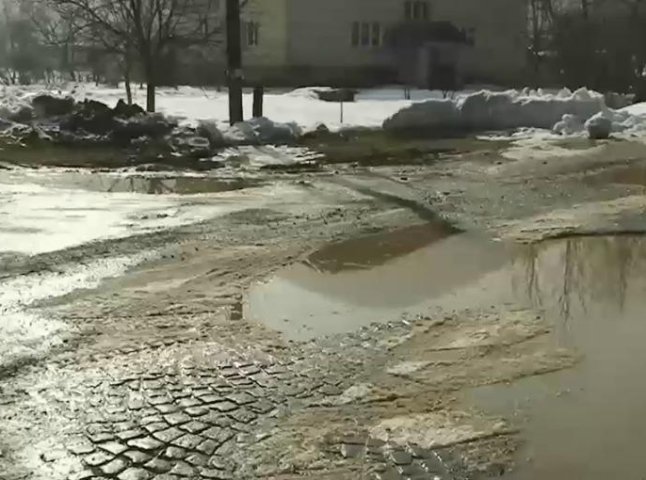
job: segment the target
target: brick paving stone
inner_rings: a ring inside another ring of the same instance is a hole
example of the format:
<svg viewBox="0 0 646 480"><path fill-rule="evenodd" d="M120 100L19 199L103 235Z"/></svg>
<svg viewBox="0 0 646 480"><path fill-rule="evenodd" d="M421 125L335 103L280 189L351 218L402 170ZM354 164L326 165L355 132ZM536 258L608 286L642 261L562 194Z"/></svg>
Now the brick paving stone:
<svg viewBox="0 0 646 480"><path fill-rule="evenodd" d="M108 441L113 439L114 435L110 433L104 432L100 432L102 433L90 434L89 433L88 438L94 443L99 443Z"/></svg>
<svg viewBox="0 0 646 480"><path fill-rule="evenodd" d="M124 453L124 456L128 458L132 463L137 464L142 464L146 462L151 458L150 454L137 450L129 450Z"/></svg>
<svg viewBox="0 0 646 480"><path fill-rule="evenodd" d="M238 407L238 405L230 401L224 401L222 402L215 403L215 404L211 407L221 412L229 412L235 410L240 407Z"/></svg>
<svg viewBox="0 0 646 480"><path fill-rule="evenodd" d="M225 470L226 468L225 464L222 461L220 457L216 456L211 456L211 457L208 462L208 467L211 468L219 470Z"/></svg>
<svg viewBox="0 0 646 480"><path fill-rule="evenodd" d="M201 406L196 406L192 407L184 408L184 412L193 417L197 417L208 414L209 413L209 409Z"/></svg>
<svg viewBox="0 0 646 480"><path fill-rule="evenodd" d="M193 419L191 417L182 412L181 412L171 414L163 416L166 422L174 426L189 422Z"/></svg>
<svg viewBox="0 0 646 480"><path fill-rule="evenodd" d="M167 414L171 414L176 412L180 409L177 405L170 403L164 403L166 404L161 404L156 406L155 408L161 413L165 415Z"/></svg>
<svg viewBox="0 0 646 480"><path fill-rule="evenodd" d="M202 433L202 436L206 437L216 442L219 446L221 445L230 439L233 438L234 434L233 432L217 427L212 427Z"/></svg>
<svg viewBox="0 0 646 480"><path fill-rule="evenodd" d="M208 456L201 454L197 453L193 453L188 456L185 459L186 462L197 467L198 466L203 466L207 464L208 460Z"/></svg>
<svg viewBox="0 0 646 480"><path fill-rule="evenodd" d="M165 473L171 470L172 466L171 462L164 460L160 458L154 458L144 465L145 469L146 468L157 473Z"/></svg>
<svg viewBox="0 0 646 480"><path fill-rule="evenodd" d="M164 455L166 458L175 459L182 459L186 457L187 453L185 449L171 445L164 451Z"/></svg>
<svg viewBox="0 0 646 480"><path fill-rule="evenodd" d="M108 463L100 467L102 472L107 475L115 475L121 472L127 468L127 462L122 458L116 458Z"/></svg>
<svg viewBox="0 0 646 480"><path fill-rule="evenodd" d="M181 437L173 441L173 445L190 450L194 450L204 439L203 437L191 434L186 434Z"/></svg>
<svg viewBox="0 0 646 480"><path fill-rule="evenodd" d="M146 470L141 468L136 468L132 467L127 469L120 474L116 477L120 480L149 480L153 475Z"/></svg>
<svg viewBox="0 0 646 480"><path fill-rule="evenodd" d="M140 422L143 425L162 422L163 420L162 416L160 415L155 411L155 414L146 416L143 417Z"/></svg>
<svg viewBox="0 0 646 480"><path fill-rule="evenodd" d="M199 421L194 420L186 424L180 426L181 429L195 434L199 433L208 428L208 425Z"/></svg>
<svg viewBox="0 0 646 480"><path fill-rule="evenodd" d="M170 428L153 433L152 436L157 439L165 443L169 443L174 440L178 438L185 433L175 427L168 427Z"/></svg>
<svg viewBox="0 0 646 480"><path fill-rule="evenodd" d="M193 407L201 405L202 402L201 402L195 398L191 397L186 397L188 398L182 398L178 403L179 406L183 408Z"/></svg>
<svg viewBox="0 0 646 480"><path fill-rule="evenodd" d="M137 399L133 399L128 401L127 408L130 410L140 410L144 408L145 404L142 400Z"/></svg>
<svg viewBox="0 0 646 480"><path fill-rule="evenodd" d="M262 399L248 406L250 409L260 414L266 414L272 411L275 407L275 405L266 399Z"/></svg>
<svg viewBox="0 0 646 480"><path fill-rule="evenodd" d="M215 450L219 445L218 443L211 439L206 439L200 444L195 449L207 455L212 455Z"/></svg>
<svg viewBox="0 0 646 480"><path fill-rule="evenodd" d="M247 424L257 419L257 415L252 412L244 409L240 409L229 413L228 415L237 421L242 423Z"/></svg>
<svg viewBox="0 0 646 480"><path fill-rule="evenodd" d="M114 455L117 455L127 450L126 446L118 442L114 441L106 442L98 445L101 449L106 451Z"/></svg>
<svg viewBox="0 0 646 480"><path fill-rule="evenodd" d="M106 463L113 458L111 455L106 452L102 451L98 452L88 455L84 459L85 464L91 467L99 466Z"/></svg>
<svg viewBox="0 0 646 480"><path fill-rule="evenodd" d="M239 392L235 393L229 394L225 398L239 405L246 405L254 402L258 399L246 392Z"/></svg>
<svg viewBox="0 0 646 480"><path fill-rule="evenodd" d="M182 477L192 477L195 473L195 468L190 465L184 462L179 461L173 468L170 473L171 474L176 475Z"/></svg>
<svg viewBox="0 0 646 480"><path fill-rule="evenodd" d="M148 433L149 434L168 428L168 424L164 422L155 422L157 423L148 424L143 427Z"/></svg>
<svg viewBox="0 0 646 480"><path fill-rule="evenodd" d="M205 404L209 405L218 403L226 401L224 397L218 394L210 393L210 394L200 397L200 400Z"/></svg>
<svg viewBox="0 0 646 480"><path fill-rule="evenodd" d="M151 396L147 398L147 402L152 405L154 406L158 406L164 404L168 404L172 399L165 395L159 395L157 396Z"/></svg>
<svg viewBox="0 0 646 480"><path fill-rule="evenodd" d="M126 441L131 439L140 437L145 435L146 433L145 431L139 428L135 428L135 429L128 430L121 432L117 433L116 436L121 440Z"/></svg>
<svg viewBox="0 0 646 480"><path fill-rule="evenodd" d="M140 449L140 450L149 451L157 449L164 445L163 443L151 437L145 437L143 438L135 439L128 441L128 445L132 447Z"/></svg>

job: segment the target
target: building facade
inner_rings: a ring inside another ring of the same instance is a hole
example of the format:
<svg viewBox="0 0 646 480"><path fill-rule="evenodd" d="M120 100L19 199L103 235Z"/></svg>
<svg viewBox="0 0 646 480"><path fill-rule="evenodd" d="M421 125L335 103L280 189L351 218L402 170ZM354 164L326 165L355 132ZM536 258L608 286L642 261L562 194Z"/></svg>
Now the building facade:
<svg viewBox="0 0 646 480"><path fill-rule="evenodd" d="M467 33L472 45L461 54L461 67L467 82L514 84L522 82L526 74L527 54L527 0L249 0L243 11L243 54L245 67L250 81L263 80L268 84L299 85L313 84L366 85L398 81L392 55L386 42L388 31L404 22L448 22Z"/></svg>

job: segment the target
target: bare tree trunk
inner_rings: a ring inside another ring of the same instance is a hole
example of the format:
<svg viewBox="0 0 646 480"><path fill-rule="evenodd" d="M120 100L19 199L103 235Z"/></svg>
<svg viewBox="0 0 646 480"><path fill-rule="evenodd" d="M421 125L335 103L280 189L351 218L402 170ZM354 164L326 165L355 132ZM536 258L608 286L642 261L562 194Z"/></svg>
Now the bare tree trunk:
<svg viewBox="0 0 646 480"><path fill-rule="evenodd" d="M146 64L145 71L147 85L146 96L146 112L154 113L156 109L156 80L155 71L152 60L150 56L146 59L145 64Z"/></svg>
<svg viewBox="0 0 646 480"><path fill-rule="evenodd" d="M261 86L255 86L253 92L253 105L252 114L254 118L263 117L263 102L264 88Z"/></svg>
<svg viewBox="0 0 646 480"><path fill-rule="evenodd" d="M133 99L131 83L130 74L128 67L124 72L124 80L126 95L126 100L128 105L132 105L133 103Z"/></svg>
<svg viewBox="0 0 646 480"><path fill-rule="evenodd" d="M153 81L151 84L150 79L147 85L146 99L146 111L150 113L154 113L156 109L156 88Z"/></svg>
<svg viewBox="0 0 646 480"><path fill-rule="evenodd" d="M227 53L227 71L229 94L229 120L231 125L243 120L242 78L241 26L240 23L240 5L239 0L227 0L226 7Z"/></svg>
<svg viewBox="0 0 646 480"><path fill-rule="evenodd" d="M133 103L132 87L131 82L131 61L129 49L127 49L123 59L123 72L124 82L126 94L126 100L128 105L132 105Z"/></svg>

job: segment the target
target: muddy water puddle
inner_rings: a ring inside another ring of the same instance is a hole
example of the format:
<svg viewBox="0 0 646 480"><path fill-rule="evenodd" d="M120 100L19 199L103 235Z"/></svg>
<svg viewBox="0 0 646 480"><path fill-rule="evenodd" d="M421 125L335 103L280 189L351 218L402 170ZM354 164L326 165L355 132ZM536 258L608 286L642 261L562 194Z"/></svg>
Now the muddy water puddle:
<svg viewBox="0 0 646 480"><path fill-rule="evenodd" d="M34 174L30 174L23 171L8 175L2 179L14 183L23 183L27 181L31 183L47 187L81 190L106 193L131 193L155 195L171 194L188 195L195 194L218 193L239 190L261 186L262 182L254 178L238 177L219 177L200 175L147 174L127 174L75 171L49 170L51 171L38 171Z"/></svg>
<svg viewBox="0 0 646 480"><path fill-rule="evenodd" d="M511 384L482 387L462 393L464 405L495 415L502 415L520 427L522 446L518 453L517 466L507 477L515 480L562 479L642 479L646 473L646 460L642 442L646 435L646 385L642 380L646 365L646 237L630 236L577 238L549 241L530 246L509 246L470 234L456 232L441 225L430 225L333 245L310 256L306 262L292 266L250 292L245 316L261 320L293 339L306 339L321 335L351 331L372 322L397 320L407 313L442 311L508 305L541 311L553 328L552 340L557 346L579 353L582 360L573 368L545 375L526 378Z"/></svg>
<svg viewBox="0 0 646 480"><path fill-rule="evenodd" d="M292 339L303 340L315 337L353 331L375 322L399 321L404 314L425 311L432 299L446 296L451 290L499 268L506 263L508 256L506 247L500 243L472 234L461 233L440 221L429 225L413 227L385 234L365 237L331 245L314 253L304 262L289 267L267 282L254 287L247 296L245 317L262 322Z"/></svg>
<svg viewBox="0 0 646 480"><path fill-rule="evenodd" d="M646 436L646 384L642 381L646 370L646 296L646 238L630 236L570 239L548 242L527 248L514 261L512 275L515 298L543 310L555 327L555 339L561 346L579 351L583 359L576 367L552 374L528 378L510 385L480 388L467 394L468 403L511 417L522 427L524 445L519 453L517 469L507 477L520 480L549 479L642 479L646 474L646 458L643 452L643 440Z"/></svg>

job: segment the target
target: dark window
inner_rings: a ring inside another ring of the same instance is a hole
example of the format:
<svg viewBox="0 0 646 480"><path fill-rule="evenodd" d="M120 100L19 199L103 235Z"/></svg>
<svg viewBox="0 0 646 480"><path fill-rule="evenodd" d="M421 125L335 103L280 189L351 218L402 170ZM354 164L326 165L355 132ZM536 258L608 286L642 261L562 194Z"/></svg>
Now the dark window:
<svg viewBox="0 0 646 480"><path fill-rule="evenodd" d="M378 47L382 45L383 30L381 24L378 22L353 22L351 32L351 44L356 47Z"/></svg>
<svg viewBox="0 0 646 480"><path fill-rule="evenodd" d="M414 19L413 18L413 4L414 2L410 0L407 0L404 5L405 15L405 19L410 20Z"/></svg>
<svg viewBox="0 0 646 480"><path fill-rule="evenodd" d="M429 6L427 2L423 1L424 2L419 2L420 6L420 18L424 20L428 20L429 18Z"/></svg>
<svg viewBox="0 0 646 480"><path fill-rule="evenodd" d="M376 23L372 23L372 35L371 42L372 46L376 47L381 45L381 28L380 24L375 22Z"/></svg>
<svg viewBox="0 0 646 480"><path fill-rule="evenodd" d="M359 46L360 42L360 23L358 22L353 22L352 24L351 39L351 44L354 46Z"/></svg>
<svg viewBox="0 0 646 480"><path fill-rule="evenodd" d="M362 23L361 26L361 46L369 46L370 44L370 24L368 23Z"/></svg>
<svg viewBox="0 0 646 480"><path fill-rule="evenodd" d="M249 46L257 46L259 43L259 23L250 21L246 23L245 28L246 32L247 44Z"/></svg>
<svg viewBox="0 0 646 480"><path fill-rule="evenodd" d="M429 20L429 2L426 0L407 0L404 4L404 13L405 19L410 20Z"/></svg>

